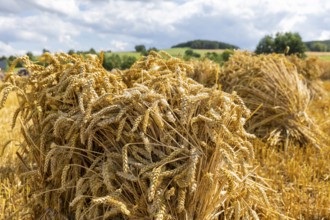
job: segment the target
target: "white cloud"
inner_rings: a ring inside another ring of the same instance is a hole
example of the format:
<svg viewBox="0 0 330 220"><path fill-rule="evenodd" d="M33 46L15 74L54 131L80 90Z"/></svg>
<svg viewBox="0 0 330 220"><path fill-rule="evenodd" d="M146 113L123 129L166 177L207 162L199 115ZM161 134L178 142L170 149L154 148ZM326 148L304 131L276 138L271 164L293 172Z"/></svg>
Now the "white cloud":
<svg viewBox="0 0 330 220"><path fill-rule="evenodd" d="M128 43L126 42L113 40L113 41L110 42L111 48L113 48L114 51L123 51L127 49Z"/></svg>
<svg viewBox="0 0 330 220"><path fill-rule="evenodd" d="M297 29L297 26L304 24L307 19L308 18L304 15L290 15L292 16L285 17L279 22L278 26L278 30L284 32L289 32Z"/></svg>
<svg viewBox="0 0 330 220"><path fill-rule="evenodd" d="M31 9L27 3L23 1L17 0L9 0L11 1L5 0L0 0L0 12L3 13L17 13L22 12L22 11Z"/></svg>
<svg viewBox="0 0 330 220"><path fill-rule="evenodd" d="M322 31L320 35L317 39L318 40L329 40L330 38L330 31L325 30L323 31Z"/></svg>
<svg viewBox="0 0 330 220"><path fill-rule="evenodd" d="M165 48L184 41L196 39L206 39L223 41L237 45L245 49L253 50L258 42L264 35L282 31L290 31L299 32L304 40L330 39L328 25L330 18L330 2L325 0L316 0L312 2L305 0L258 0L254 1L238 0L227 1L209 0L79 0L59 0L55 1L35 0L0 0L0 27L1 31L0 40L3 44L0 50L0 56L9 51L41 51L44 47L52 51L83 50L93 48L97 50L101 49L112 50L133 50L135 45L144 44L148 47L154 46L158 48Z"/></svg>
<svg viewBox="0 0 330 220"><path fill-rule="evenodd" d="M0 42L0 48L1 54L2 56L19 55L23 55L27 52L23 50L18 50L12 47L12 46L1 41Z"/></svg>
<svg viewBox="0 0 330 220"><path fill-rule="evenodd" d="M78 3L80 1L74 0L58 0L54 1L36 0L28 0L30 3L40 10L45 11L57 13L66 15L71 16L76 16L79 14L79 10ZM24 0L20 0L22 1Z"/></svg>

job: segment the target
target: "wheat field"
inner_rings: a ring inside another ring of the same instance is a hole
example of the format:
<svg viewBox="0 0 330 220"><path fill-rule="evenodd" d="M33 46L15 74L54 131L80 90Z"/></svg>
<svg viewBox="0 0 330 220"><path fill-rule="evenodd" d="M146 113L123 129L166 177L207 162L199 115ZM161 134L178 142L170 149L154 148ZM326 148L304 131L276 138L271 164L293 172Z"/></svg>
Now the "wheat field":
<svg viewBox="0 0 330 220"><path fill-rule="evenodd" d="M41 76L49 70L24 61L42 74L33 76L35 81L25 81L28 100L35 105L30 111L35 112L36 107L50 111L49 115L32 115L35 125L39 127L38 120L50 122L60 110L64 114L53 121L54 130L48 128L43 130L26 126L30 123L29 112L17 118L14 128L12 119L18 107L27 103L13 93L9 94L4 106L0 111L1 124L0 143L0 219L199 219L330 219L330 145L326 144L330 136L330 82L325 80L317 82L322 95L311 99L305 111L322 132L322 147L316 147L307 141L289 141L284 150L278 143L268 142L261 138L254 138L243 129L244 121L251 113L236 93L225 93L215 87L207 88L185 76L185 71L208 84L217 80L218 69L208 62L204 62L209 68L198 67L193 72L190 65L178 59L156 53L145 59L140 59L129 71L106 73L92 57L85 66L92 64L88 71L99 73L83 76L89 86L81 88L91 91L76 97L72 91L80 91L79 82L70 64L54 70L52 77ZM86 64L81 58L60 55L47 57L50 66L55 66L63 60ZM68 71L72 71L70 76L77 83L68 88L54 86L51 80L61 83ZM66 150L65 145L70 144L73 153L81 156L63 160L63 164L56 163L66 154L56 153L55 149ZM58 89L53 98L64 96L67 103L54 102L44 92L47 88ZM123 107L139 97L144 104L130 109ZM210 77L198 77L196 72L200 70L210 72ZM116 86L105 83L104 89L92 82L103 83L106 77ZM103 127L97 134L89 134L96 126ZM81 127L73 122L77 118L86 124ZM96 103L91 111L88 102L93 99ZM111 98L106 96L106 88L111 92ZM215 124L215 120L222 120L225 124ZM218 147L219 151L213 153L212 146ZM33 100L43 100L36 106ZM111 113L115 118L108 117L105 113ZM67 126L66 121L72 121L72 126ZM194 142L194 148L185 142ZM88 167L88 171L83 171L82 167ZM213 140L212 135L221 139ZM179 109L188 109L186 113ZM33 89L40 82L40 87ZM145 149L138 149L141 144Z"/></svg>

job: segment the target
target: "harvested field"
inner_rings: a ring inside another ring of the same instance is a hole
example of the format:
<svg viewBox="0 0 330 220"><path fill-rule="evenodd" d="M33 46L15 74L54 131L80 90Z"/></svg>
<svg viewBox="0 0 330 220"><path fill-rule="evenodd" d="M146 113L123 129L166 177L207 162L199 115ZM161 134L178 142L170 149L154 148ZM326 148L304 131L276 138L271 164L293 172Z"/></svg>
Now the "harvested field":
<svg viewBox="0 0 330 220"><path fill-rule="evenodd" d="M32 187L31 207L31 217L36 218L43 216L59 218L91 219L117 217L123 219L210 219L246 216L252 217L257 215L276 216L276 211L267 200L267 186L254 173L251 164L254 155L251 141L255 137L244 130L244 118L248 117L249 113L238 96L225 93L217 89L207 88L187 77L186 73L191 67L182 61L165 54L153 53L135 63L132 68L124 72L117 71L107 72L100 66L102 62L95 57L85 58L63 54L53 55L47 54L42 57L46 65L42 66L33 63L25 57L20 58L32 76L23 79L12 72L7 73L7 81L4 85L4 99L9 90L17 90L20 97L19 107L16 115L21 117L24 125L22 131L25 138L23 159L27 165L26 170L20 174L33 173L33 178L26 179L24 183Z"/></svg>
<svg viewBox="0 0 330 220"><path fill-rule="evenodd" d="M43 58L43 66L32 63L25 56L21 59L31 74L31 78L21 78L9 72L2 87L3 98L11 90L15 91L8 98L2 112L16 112L17 120L15 134L10 131L11 122L4 125L7 132L3 144L10 138L16 139L18 143L6 148L5 157L18 159L0 162L1 167L11 167L11 171L1 176L0 219L8 217L15 219L229 219L326 219L330 217L330 198L329 163L330 147L326 142L330 134L329 109L330 97L326 94L315 100L307 83L290 74L291 68L281 66L290 82L299 84L303 95L296 96L288 91L282 97L280 92L276 97L281 100L295 100L290 102L291 109L302 110L318 131L300 121L295 124L305 126L302 133L297 127L281 127L282 131L298 129L298 136L285 136L274 142L266 138L260 141L252 132L261 137L265 137L251 128L248 134L245 129L258 122L255 118L260 112L254 112L240 92L223 92L217 84L212 84L218 77L215 64L205 62L195 66L163 53L153 53L136 62L129 70L106 72L102 67L98 57L92 56L85 58L60 54L46 54ZM211 88L206 87L186 76L191 74L197 80L203 79ZM329 93L329 82L317 84ZM276 61L265 58L263 62L271 61L269 69L273 69ZM205 71L212 79L197 76ZM272 104L260 99L265 106Z"/></svg>
<svg viewBox="0 0 330 220"><path fill-rule="evenodd" d="M306 56L319 56L317 57L322 56L330 56L330 52L315 52L309 51L305 53L308 55Z"/></svg>

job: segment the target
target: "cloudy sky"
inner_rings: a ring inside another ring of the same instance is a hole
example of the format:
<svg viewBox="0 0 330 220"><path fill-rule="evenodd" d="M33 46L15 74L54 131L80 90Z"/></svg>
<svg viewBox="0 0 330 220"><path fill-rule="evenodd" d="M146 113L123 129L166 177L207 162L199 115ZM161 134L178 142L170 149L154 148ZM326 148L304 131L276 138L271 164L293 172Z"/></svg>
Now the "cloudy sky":
<svg viewBox="0 0 330 220"><path fill-rule="evenodd" d="M227 1L221 0L0 0L0 55L21 55L29 51L39 55L44 48L52 52L67 51L71 49L78 50L88 50L92 47L96 50L110 50L114 51L133 50L135 45L143 43L147 47L168 48L178 43L196 39L204 39L221 41L236 45L243 49L253 50L260 39L267 34L286 31L299 32L304 41L330 39L330 0L316 0L312 1L306 0L233 0Z"/></svg>

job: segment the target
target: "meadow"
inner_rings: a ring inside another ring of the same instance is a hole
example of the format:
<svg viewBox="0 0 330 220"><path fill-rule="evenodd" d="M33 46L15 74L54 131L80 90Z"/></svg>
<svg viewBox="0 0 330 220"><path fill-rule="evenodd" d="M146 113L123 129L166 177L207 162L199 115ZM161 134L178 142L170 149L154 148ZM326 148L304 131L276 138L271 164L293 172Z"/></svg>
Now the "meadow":
<svg viewBox="0 0 330 220"><path fill-rule="evenodd" d="M170 48L166 49L161 49L164 51L168 53L173 56L178 57L183 57L183 54L184 56L186 50L191 49L189 48ZM309 51L305 53L308 56L314 56L326 61L330 60L330 52L313 52ZM206 53L224 53L222 52L226 50L220 49L193 49L193 51L201 55L201 57L205 56ZM117 54L121 56L132 56L136 58L138 58L141 56L140 53L132 51L128 52L113 52L113 54Z"/></svg>
<svg viewBox="0 0 330 220"><path fill-rule="evenodd" d="M185 53L186 49L187 50L191 48L170 48L166 49L161 49L166 52L172 56L179 57L183 57ZM217 53L221 53L225 50L219 49L193 49L193 51L201 55L201 57L205 56L206 53L213 53L213 52ZM121 56L133 56L137 58L141 57L140 53L132 51L129 52L113 52L113 54L117 54Z"/></svg>
<svg viewBox="0 0 330 220"><path fill-rule="evenodd" d="M129 215L140 216L146 215L151 219L330 219L330 81L326 79L320 80L321 72L316 78L308 79L302 74L296 80L305 77L310 90L315 91L299 116L299 120L307 114L320 131L320 137L309 138L312 123L307 125L301 137L294 130L291 137L294 141L281 137L282 133L275 134L272 138L251 138L244 130L241 117L247 118L246 128L261 122L252 120L267 115L258 108L247 111L244 102L268 107L269 103L254 103L247 97L242 99L233 92L223 92L212 84L209 89L185 76L210 82L218 77L212 74L220 67L206 63L191 63L155 55L146 60L140 60L129 70L123 73L114 71L110 74L102 70L93 58L86 63L64 55L57 57L50 57L49 66L54 65L53 74L49 75L49 69L38 67L26 61L27 66L40 72L31 80L13 78L13 82L25 89L27 100L10 93L0 113L1 122L0 147L0 219L86 219L130 219ZM62 66L60 71L56 66L62 60L71 60L84 64L94 74L83 74L78 76L80 69L72 65ZM226 66L224 72L241 72L245 67L245 55L238 55L238 60L243 60L242 66ZM300 96L286 93L291 98L268 108L277 111L285 101L300 104ZM69 87L59 86L65 79L63 69L70 70L72 82ZM187 48L175 48L166 50L172 56L180 57ZM12 120L17 108L25 108L12 129ZM241 88L236 78L225 78L230 88L235 83L237 92ZM310 53L323 59L323 66L330 66L327 60L330 55ZM283 58L274 56L268 62L284 63ZM196 149L185 142L193 142L204 156L195 153ZM92 100L102 97L88 113ZM211 149L214 144L223 156L215 157L217 151ZM116 177L111 185L102 179ZM80 157L71 156L68 160L63 158L73 152ZM284 79L279 88L289 88ZM146 150L138 150L133 144L144 146ZM256 84L261 70L250 84ZM211 165L221 166L220 171L213 170ZM124 55L138 56L138 53L118 53ZM283 131L290 131L296 124L291 125ZM56 153L56 146L66 153ZM275 98L280 99L281 91L277 91ZM132 103L134 107L128 109L123 107ZM202 54L211 51L193 50ZM142 173L139 180L136 179L138 171ZM180 112L180 108L187 109L188 113ZM196 77L196 74L207 74L203 77ZM289 121L295 117L288 113ZM291 80L290 75L285 75L287 81ZM155 152L151 158L148 150ZM187 69L178 75L179 69ZM190 114L189 123L184 122ZM36 127L27 127L33 122ZM218 135L222 140L213 140ZM161 172L166 177L158 178ZM143 106L136 101L142 99ZM307 117L298 122L305 123ZM90 134L85 130L99 133ZM226 82L221 88L226 90ZM77 167L68 167L70 163ZM122 105L122 110L115 109ZM94 127L102 130L93 131ZM100 118L93 120L94 115ZM84 188L82 194L77 193ZM281 124L280 129L286 126Z"/></svg>

